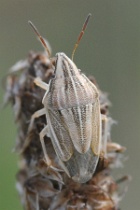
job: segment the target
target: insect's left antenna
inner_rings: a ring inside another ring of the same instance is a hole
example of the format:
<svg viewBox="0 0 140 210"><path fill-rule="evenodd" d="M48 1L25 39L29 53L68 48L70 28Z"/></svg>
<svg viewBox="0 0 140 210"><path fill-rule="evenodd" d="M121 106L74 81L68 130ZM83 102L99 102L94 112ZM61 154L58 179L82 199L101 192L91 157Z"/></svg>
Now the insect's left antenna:
<svg viewBox="0 0 140 210"><path fill-rule="evenodd" d="M39 32L35 26L31 21L28 21L29 24L32 28L39 39L41 43L47 52L50 58L51 54L47 45L45 41L42 36L41 36Z"/></svg>
<svg viewBox="0 0 140 210"><path fill-rule="evenodd" d="M72 55L72 60L73 60L75 52L80 42L80 41L82 38L84 34L84 30L85 31L88 24L89 20L91 16L91 14L89 13L85 21L81 31L79 35L76 43L73 50Z"/></svg>

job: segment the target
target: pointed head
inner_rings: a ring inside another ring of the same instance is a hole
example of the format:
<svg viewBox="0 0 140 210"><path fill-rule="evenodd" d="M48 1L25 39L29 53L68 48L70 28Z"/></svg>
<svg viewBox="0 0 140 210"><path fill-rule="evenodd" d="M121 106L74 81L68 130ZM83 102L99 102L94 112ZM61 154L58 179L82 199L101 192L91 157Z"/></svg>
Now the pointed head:
<svg viewBox="0 0 140 210"><path fill-rule="evenodd" d="M55 74L56 78L64 78L74 76L80 73L79 72L79 71L73 61L67 56L66 55L66 54L61 52L56 54L56 59Z"/></svg>

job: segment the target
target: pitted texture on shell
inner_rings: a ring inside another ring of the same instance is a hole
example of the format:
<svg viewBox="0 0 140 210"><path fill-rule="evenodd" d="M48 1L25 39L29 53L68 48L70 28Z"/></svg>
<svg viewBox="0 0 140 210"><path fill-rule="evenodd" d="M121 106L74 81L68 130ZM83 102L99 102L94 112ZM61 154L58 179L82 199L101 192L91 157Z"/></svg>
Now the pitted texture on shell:
<svg viewBox="0 0 140 210"><path fill-rule="evenodd" d="M79 71L73 62L65 55L66 56L58 56L58 60L56 64L55 74L55 78L51 80L49 91L46 97L46 101L45 98L43 102L48 108L55 110L54 109L58 110L70 108L77 106L80 106L88 104L94 104L99 96L98 91L95 85L89 81L89 79Z"/></svg>

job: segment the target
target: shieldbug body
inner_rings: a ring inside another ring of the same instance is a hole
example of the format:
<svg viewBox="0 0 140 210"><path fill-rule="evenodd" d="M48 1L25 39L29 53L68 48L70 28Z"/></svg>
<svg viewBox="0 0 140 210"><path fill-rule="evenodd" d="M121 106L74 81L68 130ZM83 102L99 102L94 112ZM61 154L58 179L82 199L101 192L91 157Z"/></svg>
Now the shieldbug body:
<svg viewBox="0 0 140 210"><path fill-rule="evenodd" d="M56 53L56 61L54 75L56 76L47 84L39 78L35 78L35 84L46 90L46 92L42 101L44 108L34 113L31 120L30 126L33 124L34 118L38 117L42 115L46 115L47 121L47 126L42 130L40 134L40 138L46 161L48 166L52 167L51 162L46 149L44 141L44 136L46 135L50 137L54 148L57 155L64 170L74 181L78 182L83 183L89 180L92 176L95 171L98 161L101 150L101 131L102 123L100 111L99 92L96 86L78 69L73 61L66 54L62 53ZM72 58L87 25L90 15L88 15L73 51ZM48 49L45 42L33 24L29 22L32 27L40 39L44 46Z"/></svg>

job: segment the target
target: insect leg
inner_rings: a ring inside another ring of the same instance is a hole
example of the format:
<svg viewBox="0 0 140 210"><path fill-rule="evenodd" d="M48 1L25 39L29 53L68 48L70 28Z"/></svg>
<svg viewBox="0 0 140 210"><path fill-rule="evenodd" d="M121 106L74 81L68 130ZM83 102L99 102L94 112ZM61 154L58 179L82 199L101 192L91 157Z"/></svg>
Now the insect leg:
<svg viewBox="0 0 140 210"><path fill-rule="evenodd" d="M117 143L113 142L109 142L107 146L107 152L120 152L120 153L125 151L126 149L126 148L122 146Z"/></svg>
<svg viewBox="0 0 140 210"><path fill-rule="evenodd" d="M39 110L34 113L31 117L30 123L28 131L32 131L31 130L33 127L34 122L35 118L37 118L41 116L46 114L46 112L45 108L43 108Z"/></svg>
<svg viewBox="0 0 140 210"><path fill-rule="evenodd" d="M106 116L105 115L101 115L102 125L102 136L101 147L101 151L102 155L106 157L107 142L107 121L108 121Z"/></svg>
<svg viewBox="0 0 140 210"><path fill-rule="evenodd" d="M46 146L45 147L44 137L45 135L50 136L49 133L49 129L48 125L45 127L44 128L40 133L40 139L42 147L46 162L48 166L49 167L56 171L60 171L59 172L64 170L57 168L53 166L52 167L52 162L47 153Z"/></svg>
<svg viewBox="0 0 140 210"><path fill-rule="evenodd" d="M40 133L40 139L43 151L45 158L46 161L48 166L51 166L51 161L47 153L45 144L44 140L44 136L48 134L49 133L48 128L48 126L44 127L44 128Z"/></svg>
<svg viewBox="0 0 140 210"><path fill-rule="evenodd" d="M49 86L48 84L44 82L38 77L34 79L34 83L38 86L47 91Z"/></svg>
<svg viewBox="0 0 140 210"><path fill-rule="evenodd" d="M23 145L21 150L19 152L20 155L23 151L24 153L24 151L28 146L30 142L30 138L31 139L28 134L30 134L28 133L32 130L35 118L37 118L41 116L46 114L46 112L45 108L43 108L37 111L32 115L28 129L27 137L26 138Z"/></svg>

